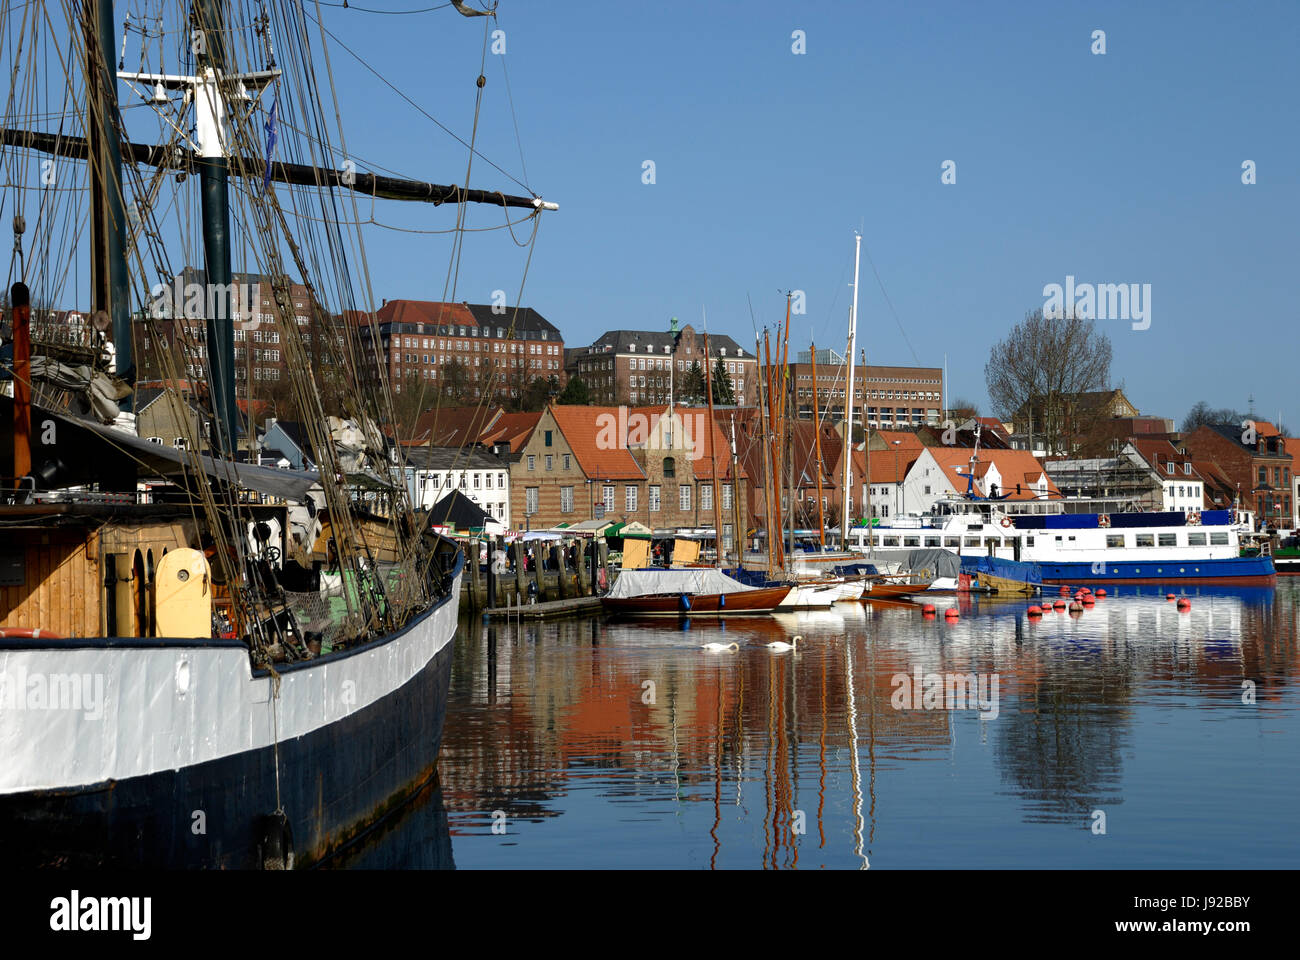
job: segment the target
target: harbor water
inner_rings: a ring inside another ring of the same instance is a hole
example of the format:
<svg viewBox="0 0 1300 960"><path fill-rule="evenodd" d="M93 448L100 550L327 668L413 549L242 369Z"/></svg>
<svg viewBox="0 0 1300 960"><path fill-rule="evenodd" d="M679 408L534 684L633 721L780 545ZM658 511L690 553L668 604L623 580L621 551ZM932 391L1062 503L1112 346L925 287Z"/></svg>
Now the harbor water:
<svg viewBox="0 0 1300 960"><path fill-rule="evenodd" d="M1276 589L1189 587L1187 610L1168 600L1164 587L1117 586L1083 612L1027 616L1028 601L932 597L938 615L928 619L914 604L838 604L831 610L749 618L608 622L602 617L523 625L462 620L437 783L336 865L493 868L1295 868L1300 862L1296 745L1300 730L1296 625L1300 580L1281 578ZM795 650L773 652L767 645L799 636ZM733 644L737 649L705 650L704 644Z"/></svg>

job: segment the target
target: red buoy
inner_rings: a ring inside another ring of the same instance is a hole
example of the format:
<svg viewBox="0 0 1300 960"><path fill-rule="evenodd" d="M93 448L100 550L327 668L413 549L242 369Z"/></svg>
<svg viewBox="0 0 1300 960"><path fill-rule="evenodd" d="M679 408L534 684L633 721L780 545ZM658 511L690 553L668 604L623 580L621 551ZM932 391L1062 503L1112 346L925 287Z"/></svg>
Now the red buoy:
<svg viewBox="0 0 1300 960"><path fill-rule="evenodd" d="M927 603L923 605L922 612L926 614L934 614L936 611L936 607L932 604Z"/></svg>
<svg viewBox="0 0 1300 960"><path fill-rule="evenodd" d="M1070 590L1069 585L1061 585L1059 592L1061 596L1065 596L1069 594Z"/></svg>
<svg viewBox="0 0 1300 960"><path fill-rule="evenodd" d="M949 620L955 620L959 618L959 611L954 607L950 607L945 610L945 618Z"/></svg>
<svg viewBox="0 0 1300 960"><path fill-rule="evenodd" d="M1176 600L1175 594L1171 592L1167 594L1166 599L1171 602Z"/></svg>
<svg viewBox="0 0 1300 960"><path fill-rule="evenodd" d="M1185 612L1190 609L1191 604L1189 599L1185 597L1178 599L1177 604L1178 609Z"/></svg>
<svg viewBox="0 0 1300 960"><path fill-rule="evenodd" d="M1027 612L1028 616L1037 618L1042 616L1043 612L1042 608L1038 605L1032 605L1028 607Z"/></svg>
<svg viewBox="0 0 1300 960"><path fill-rule="evenodd" d="M1064 611L1066 608L1066 602L1058 599L1054 605L1054 609L1058 611Z"/></svg>
<svg viewBox="0 0 1300 960"><path fill-rule="evenodd" d="M1107 595L1107 591L1103 588L1099 588L1096 592L1096 597L1103 597Z"/></svg>
<svg viewBox="0 0 1300 960"><path fill-rule="evenodd" d="M1085 596L1081 602L1085 608L1095 606L1095 601L1091 597Z"/></svg>

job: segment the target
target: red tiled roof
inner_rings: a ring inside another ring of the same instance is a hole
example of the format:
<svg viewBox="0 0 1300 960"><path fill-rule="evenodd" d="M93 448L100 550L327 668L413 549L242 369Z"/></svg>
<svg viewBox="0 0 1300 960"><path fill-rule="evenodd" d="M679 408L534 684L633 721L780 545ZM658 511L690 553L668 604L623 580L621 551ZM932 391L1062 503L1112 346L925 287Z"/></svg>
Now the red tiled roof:
<svg viewBox="0 0 1300 960"><path fill-rule="evenodd" d="M627 427L626 421L620 421L618 407L553 405L547 409L577 460L579 466L588 478L644 480L644 473L627 447L627 437L618 435Z"/></svg>
<svg viewBox="0 0 1300 960"><path fill-rule="evenodd" d="M508 443L512 452L518 452L528 441L542 416L540 412L504 413L482 434L481 443L490 444L504 442Z"/></svg>
<svg viewBox="0 0 1300 960"><path fill-rule="evenodd" d="M479 442L485 433L496 424L504 409L498 406L476 407L446 407L430 409L421 414L407 436L399 441L404 445L428 445L448 447L459 447Z"/></svg>
<svg viewBox="0 0 1300 960"><path fill-rule="evenodd" d="M477 327L477 322L465 304L414 300L390 300L375 313L379 322L386 322L472 325Z"/></svg>

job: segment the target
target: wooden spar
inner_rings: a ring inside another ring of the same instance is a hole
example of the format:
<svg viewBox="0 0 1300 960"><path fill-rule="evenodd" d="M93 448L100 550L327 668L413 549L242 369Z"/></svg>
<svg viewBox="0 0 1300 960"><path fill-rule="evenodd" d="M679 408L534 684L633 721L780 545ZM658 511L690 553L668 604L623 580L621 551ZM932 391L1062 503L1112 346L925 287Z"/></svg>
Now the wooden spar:
<svg viewBox="0 0 1300 960"><path fill-rule="evenodd" d="M747 528L747 520L743 517L741 502L741 491L739 477L738 447L736 441L735 416L733 412L731 419L731 483L733 495L733 528L736 537L737 567L743 566L743 545Z"/></svg>
<svg viewBox="0 0 1300 960"><path fill-rule="evenodd" d="M764 485L763 490L765 532L767 543L767 563L769 578L773 575L773 549L771 543L771 500L769 486L770 468L768 437L767 433L768 403L770 395L765 389L765 378L767 374L766 369L763 374L757 377L760 407L758 420L761 430L760 446L763 456ZM763 355L762 344L756 335L756 352L761 358Z"/></svg>
<svg viewBox="0 0 1300 960"><path fill-rule="evenodd" d="M770 453L770 464L765 463L765 498L769 503L767 536L769 557L784 569L784 547L780 529L781 513L780 480L781 465L777 435L778 425L774 379L773 354L769 332L764 329L764 342L767 386L768 425L764 441Z"/></svg>
<svg viewBox="0 0 1300 960"><path fill-rule="evenodd" d="M787 472L789 480L789 493L787 505L788 531L788 555L794 554L794 532L795 526L794 503L795 498L792 436L786 416L789 386L788 379L788 353L792 292L787 292L787 308L784 328L781 367L780 413L782 463L788 459Z"/></svg>
<svg viewBox="0 0 1300 960"><path fill-rule="evenodd" d="M14 433L13 446L15 488L22 477L31 472L30 428L31 424L31 353L30 330L30 295L27 286L20 281L11 287L13 355L14 409Z"/></svg>
<svg viewBox="0 0 1300 960"><path fill-rule="evenodd" d="M353 190L362 195L394 200L422 202L435 204L467 202L519 208L557 210L558 204L543 201L537 197L523 197L495 191L471 189L357 172L316 167L311 165L274 161L271 166L270 180L278 183ZM5 128L0 128L0 143L73 159L86 159L89 154L88 144L84 138ZM124 160L149 166L190 171L197 169L201 159L195 152L178 146L168 147L122 142L121 149ZM259 157L230 157L229 169L233 175L261 179L265 172L265 161Z"/></svg>
<svg viewBox="0 0 1300 960"><path fill-rule="evenodd" d="M825 548L825 520L823 502L823 494L822 473L823 465L820 441L820 415L818 405L818 386L815 342L811 342L813 394L813 419L815 431L816 466L818 511L820 542L823 552Z"/></svg>
<svg viewBox="0 0 1300 960"><path fill-rule="evenodd" d="M720 476L718 470L714 437L715 431L712 383L713 378L711 374L706 380L708 412L708 429L709 451L712 468L713 496L712 496L714 516L717 565L720 569L724 564L720 500L721 492ZM704 342L706 359L710 356L707 328L704 333Z"/></svg>

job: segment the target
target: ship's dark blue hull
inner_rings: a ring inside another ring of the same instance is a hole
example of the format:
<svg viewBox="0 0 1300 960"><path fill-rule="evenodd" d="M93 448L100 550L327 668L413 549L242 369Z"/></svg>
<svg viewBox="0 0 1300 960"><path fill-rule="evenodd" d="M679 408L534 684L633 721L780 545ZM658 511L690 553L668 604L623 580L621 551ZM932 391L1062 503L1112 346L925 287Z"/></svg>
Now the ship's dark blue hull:
<svg viewBox="0 0 1300 960"><path fill-rule="evenodd" d="M1276 572L1270 557L1230 558L1210 560L1157 560L1089 562L1040 562L1043 581L1047 583L1194 583L1267 585L1275 582Z"/></svg>
<svg viewBox="0 0 1300 960"><path fill-rule="evenodd" d="M276 747L254 750L179 769L81 788L0 796L0 861L9 866L196 868L260 868L281 836L271 815L281 806L287 819L296 866L308 866L342 847L392 813L433 777L445 716L454 642L449 642L413 678L383 698L343 719L278 745L279 775L277 783Z"/></svg>

